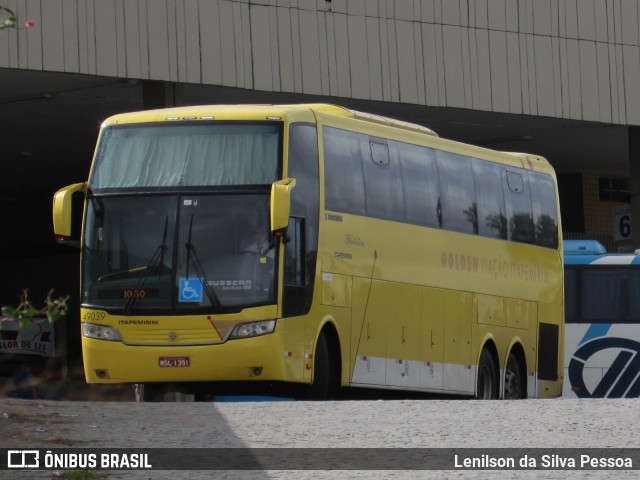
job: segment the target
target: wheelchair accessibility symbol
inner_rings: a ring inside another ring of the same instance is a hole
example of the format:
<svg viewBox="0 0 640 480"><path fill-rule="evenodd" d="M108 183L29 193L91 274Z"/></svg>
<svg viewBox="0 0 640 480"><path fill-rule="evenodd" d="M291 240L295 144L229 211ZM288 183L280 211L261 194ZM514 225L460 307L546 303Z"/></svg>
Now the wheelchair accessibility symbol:
<svg viewBox="0 0 640 480"><path fill-rule="evenodd" d="M202 281L198 278L187 278L183 277L179 279L179 302L189 302L198 303L202 301L203 297L203 288Z"/></svg>
<svg viewBox="0 0 640 480"><path fill-rule="evenodd" d="M568 371L570 383L579 398L634 398L640 396L640 379L638 375L640 371L640 343L631 339L610 337L600 337L583 344L574 354L569 364ZM599 352L608 349L613 349L617 351L617 355L607 372L591 392L587 388L583 375L585 366L590 357Z"/></svg>

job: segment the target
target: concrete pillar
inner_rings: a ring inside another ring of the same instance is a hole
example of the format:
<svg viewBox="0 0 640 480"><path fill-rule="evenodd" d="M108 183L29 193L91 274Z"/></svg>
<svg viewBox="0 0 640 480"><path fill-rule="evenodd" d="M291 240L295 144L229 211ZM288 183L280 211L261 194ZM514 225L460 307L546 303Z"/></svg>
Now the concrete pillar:
<svg viewBox="0 0 640 480"><path fill-rule="evenodd" d="M628 126L628 143L629 151L628 156L629 160L630 180L631 214L631 220L633 243L633 249L640 249L640 126Z"/></svg>
<svg viewBox="0 0 640 480"><path fill-rule="evenodd" d="M145 110L150 109L165 108L184 105L183 98L183 88L182 84L162 81L143 81L143 105Z"/></svg>

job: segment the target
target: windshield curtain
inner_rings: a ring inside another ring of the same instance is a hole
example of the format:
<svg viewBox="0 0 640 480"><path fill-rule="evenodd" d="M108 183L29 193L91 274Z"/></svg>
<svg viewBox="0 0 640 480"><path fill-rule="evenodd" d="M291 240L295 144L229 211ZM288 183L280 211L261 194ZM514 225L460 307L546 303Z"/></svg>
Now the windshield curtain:
<svg viewBox="0 0 640 480"><path fill-rule="evenodd" d="M232 312L250 306L276 303L276 248L269 229L269 189L253 194L213 194L102 196L90 198L87 205L83 258L82 305L130 314L137 312L176 314L194 311Z"/></svg>
<svg viewBox="0 0 640 480"><path fill-rule="evenodd" d="M281 123L258 123L236 122L238 123L176 124L112 126L104 128L94 164L90 186L93 190L134 188L245 185L264 185L273 183L278 177Z"/></svg>

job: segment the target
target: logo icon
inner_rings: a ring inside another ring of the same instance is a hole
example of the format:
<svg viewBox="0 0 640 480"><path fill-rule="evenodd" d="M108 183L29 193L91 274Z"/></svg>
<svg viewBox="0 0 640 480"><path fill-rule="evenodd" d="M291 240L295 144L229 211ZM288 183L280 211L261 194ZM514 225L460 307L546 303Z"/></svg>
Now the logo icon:
<svg viewBox="0 0 640 480"><path fill-rule="evenodd" d="M608 337L599 337L586 342L580 346L574 354L569 364L568 369L569 380L574 391L579 398L634 398L640 396L640 378L636 378L640 372L640 342L626 338ZM619 352L599 382L591 392L587 388L584 377L584 370L588 360L594 355L606 349L614 349Z"/></svg>
<svg viewBox="0 0 640 480"><path fill-rule="evenodd" d="M7 455L7 464L8 468L39 468L40 465L39 458L40 451L36 450L8 450Z"/></svg>
<svg viewBox="0 0 640 480"><path fill-rule="evenodd" d="M189 302L198 303L202 301L203 297L203 286L202 281L198 278L189 278L183 277L179 279L179 302Z"/></svg>

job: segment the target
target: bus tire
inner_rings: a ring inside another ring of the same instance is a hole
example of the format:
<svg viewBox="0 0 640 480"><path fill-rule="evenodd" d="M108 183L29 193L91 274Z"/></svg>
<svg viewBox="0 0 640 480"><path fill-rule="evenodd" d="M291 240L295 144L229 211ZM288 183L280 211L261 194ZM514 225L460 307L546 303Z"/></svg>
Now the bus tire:
<svg viewBox="0 0 640 480"><path fill-rule="evenodd" d="M493 357L486 347L482 352L478 366L477 383L477 389L476 398L483 400L490 400L498 398L498 377L496 373L495 363Z"/></svg>
<svg viewBox="0 0 640 480"><path fill-rule="evenodd" d="M508 358L505 370L504 387L504 399L512 400L524 398L524 382L525 380L522 367L516 355L512 351Z"/></svg>
<svg viewBox="0 0 640 480"><path fill-rule="evenodd" d="M325 333L320 333L314 356L313 383L307 386L303 398L305 400L326 400L328 397L330 382L330 368L329 351Z"/></svg>

